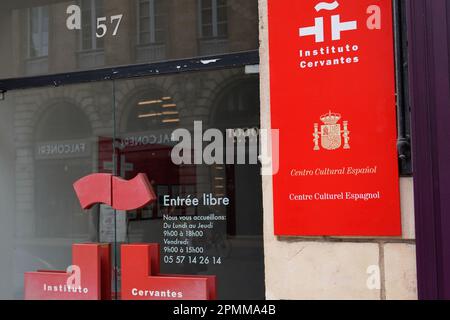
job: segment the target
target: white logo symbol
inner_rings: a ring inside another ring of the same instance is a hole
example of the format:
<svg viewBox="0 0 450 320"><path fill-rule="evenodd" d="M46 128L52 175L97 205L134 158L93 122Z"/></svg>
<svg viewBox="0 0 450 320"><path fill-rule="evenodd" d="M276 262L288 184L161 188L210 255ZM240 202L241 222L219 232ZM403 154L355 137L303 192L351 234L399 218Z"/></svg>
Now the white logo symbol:
<svg viewBox="0 0 450 320"><path fill-rule="evenodd" d="M331 16L331 25L332 41L341 40L341 33L346 31L357 30L357 21L353 21L341 22L340 14ZM315 18L315 25L308 27L303 27L299 29L299 33L300 37L311 36L315 36L316 43L324 42L324 17ZM326 10L331 11L339 7L339 3L337 1L331 2L333 3L321 2L315 6L315 9L318 13L322 10Z"/></svg>

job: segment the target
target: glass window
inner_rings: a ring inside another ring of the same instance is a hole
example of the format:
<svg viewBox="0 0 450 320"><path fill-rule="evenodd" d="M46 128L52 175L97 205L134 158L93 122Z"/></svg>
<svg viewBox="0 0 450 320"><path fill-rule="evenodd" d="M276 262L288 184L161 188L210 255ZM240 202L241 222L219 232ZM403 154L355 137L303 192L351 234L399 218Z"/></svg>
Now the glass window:
<svg viewBox="0 0 450 320"><path fill-rule="evenodd" d="M259 79L257 74L246 74L244 67L220 70L168 75L7 92L5 100L0 101L0 222L0 299L23 299L23 273L38 270L65 270L71 263L71 246L76 243L97 242L111 243L117 250L112 251L120 258L120 244L145 243L159 243L161 250L161 272L165 274L216 275L219 299L264 299L263 217L260 166L249 161L241 164L234 162L176 162L172 153L178 142L173 140L175 130L183 129L191 135L192 140L202 141L205 130L214 129L225 139L244 142L246 160L252 156L251 139L257 137L259 125ZM92 173L113 173L129 181L139 173L146 174L157 196L156 202L141 209L114 213L108 206L96 205L88 210L82 210L73 188L73 182ZM112 279L121 287L121 259L113 259L117 273ZM199 204L173 203L172 198L199 198ZM226 156L231 147L223 142L215 151ZM208 143L204 140L199 151L206 150ZM200 136L196 136L194 129L201 125ZM185 149L186 155L194 149L192 144ZM189 232L193 224L197 232Z"/></svg>
<svg viewBox="0 0 450 320"><path fill-rule="evenodd" d="M0 299L23 299L24 273L39 270L65 270L71 263L72 243L99 242L99 210L98 206L90 210L82 210L73 189L73 183L80 178L94 172L104 172L113 159L105 157L101 149L112 136L113 128L112 93L112 84L107 82L58 87L12 91L4 101L0 101L0 174L0 256Z"/></svg>
<svg viewBox="0 0 450 320"><path fill-rule="evenodd" d="M252 146L259 133L259 79L257 74L247 74L245 67L229 66L225 69L139 77L129 68L132 78L8 91L0 104L0 286L0 299L24 298L24 273L39 270L65 270L71 264L72 244L99 242L111 244L113 249L113 288L121 289L121 244L158 243L161 248L161 274L216 275L218 299L263 299L265 295L262 223L262 197L260 167L256 162L208 162L203 159L179 163L174 153L177 149L176 132L188 133L201 151L208 146L202 135L209 128L232 144L219 143L214 152L215 156L235 154L236 143L244 143L244 158L249 159L255 156ZM8 45L0 47L0 79L33 75L64 74L75 71L161 61L184 59L208 55L254 50L258 48L258 24L257 1L141 0L106 1L98 0L40 0L37 8L32 0L14 1L0 1L0 34ZM103 203L83 211L73 187L75 181L93 173L110 173L130 181L139 173L146 174L157 196L157 201L137 210L115 211ZM182 155L193 155L193 144L183 148ZM182 198L198 199L197 204L177 202ZM36 78L36 84L40 86L42 78ZM195 227L199 232L188 232Z"/></svg>
<svg viewBox="0 0 450 320"><path fill-rule="evenodd" d="M103 0L81 0L80 4L82 21L81 28L81 50L93 50L102 49L104 46L104 39L96 36L97 32L97 17L103 17Z"/></svg>
<svg viewBox="0 0 450 320"><path fill-rule="evenodd" d="M227 37L228 33L228 25L227 12L228 8L227 4L227 0L200 0L200 22L201 38L223 38Z"/></svg>
<svg viewBox="0 0 450 320"><path fill-rule="evenodd" d="M130 242L149 242L161 244L161 271L167 274L206 274L218 276L218 299L264 299L264 274L262 228L262 191L260 169L258 164L200 164L186 163L179 165L173 164L172 151L177 142L170 140L176 129L188 129L194 140L194 121L202 126L203 130L216 129L226 136L228 128L235 133L252 128L257 133L259 126L259 79L257 75L247 75L243 68L225 70L115 81L115 87L118 95L128 97L118 102L116 121L117 138L120 142L120 166L122 176L129 180L138 173L146 173L156 192L159 201L155 204L133 212L128 225L127 237ZM205 197L226 198L231 202L227 205L217 205L205 203L196 206L181 204L167 204L167 198L188 197L201 199ZM183 234L179 231L190 231L188 226L179 229L173 225L183 225L183 221L197 225L197 217L214 217L211 223L197 229L202 235ZM188 245L173 245L175 240ZM222 152L226 155L227 147L222 146ZM181 251L185 254L173 254ZM175 237L173 231L179 232Z"/></svg>
<svg viewBox="0 0 450 320"><path fill-rule="evenodd" d="M37 58L44 57L48 55L49 43L49 11L47 5L42 7L38 7L30 8L29 11L29 58Z"/></svg>
<svg viewBox="0 0 450 320"><path fill-rule="evenodd" d="M139 0L139 45L145 45L159 43L164 43L166 35L167 27L166 18L167 20L166 11L166 7L167 1L161 0Z"/></svg>
<svg viewBox="0 0 450 320"><path fill-rule="evenodd" d="M40 7L35 7L35 0L1 0L0 5L0 36L3 42L9 44L0 46L0 79L37 75L55 74L85 70L182 59L188 59L201 56L227 54L258 49L258 0L237 1L213 0L188 0L178 1L156 0L127 0L115 1L93 0L39 0Z"/></svg>

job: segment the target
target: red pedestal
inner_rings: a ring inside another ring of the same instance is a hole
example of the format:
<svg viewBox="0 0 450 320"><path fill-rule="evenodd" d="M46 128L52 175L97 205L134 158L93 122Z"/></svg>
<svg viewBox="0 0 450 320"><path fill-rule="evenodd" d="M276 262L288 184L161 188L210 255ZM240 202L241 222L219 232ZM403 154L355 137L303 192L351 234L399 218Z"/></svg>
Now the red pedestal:
<svg viewBox="0 0 450 320"><path fill-rule="evenodd" d="M159 244L131 244L131 245L121 245L122 281L122 290L121 295L123 300L212 300L216 299L216 276L167 275L159 273L160 269L160 257Z"/></svg>
<svg viewBox="0 0 450 320"><path fill-rule="evenodd" d="M69 278L74 275L63 271L39 270L35 272L28 272L24 274L24 296L25 300L107 300L111 299L111 246L108 244L74 244L72 247L72 265L79 267L79 272L80 286L76 287L72 283L68 283Z"/></svg>

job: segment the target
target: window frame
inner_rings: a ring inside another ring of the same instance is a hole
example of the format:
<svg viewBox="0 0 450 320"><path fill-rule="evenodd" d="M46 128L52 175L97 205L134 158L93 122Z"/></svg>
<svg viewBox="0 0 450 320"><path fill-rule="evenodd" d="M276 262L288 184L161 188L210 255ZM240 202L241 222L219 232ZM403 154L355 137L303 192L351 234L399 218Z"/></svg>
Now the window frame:
<svg viewBox="0 0 450 320"><path fill-rule="evenodd" d="M136 77L154 76L190 72L204 71L242 67L259 64L259 50L251 50L240 52L217 55L203 56L184 59L170 60L160 62L141 64L136 64L118 67L113 67L71 72L66 73L4 79L0 79L0 93L4 94L8 91L14 90L75 84L98 81L125 79Z"/></svg>
<svg viewBox="0 0 450 320"><path fill-rule="evenodd" d="M37 7L28 8L27 40L27 59L40 59L48 57L49 53L49 41L50 21L48 21L47 30L47 50L46 54L41 54L43 47L43 30L44 16L43 12L46 8L48 20L50 16L48 10L49 10L49 6L41 6ZM36 55L32 55L31 51L35 48L33 42L33 34L36 34L32 31L33 21L32 23L33 16L33 12L34 8L38 10L38 28L39 40L38 49L39 53Z"/></svg>
<svg viewBox="0 0 450 320"><path fill-rule="evenodd" d="M157 33L159 29L156 28L156 18L159 16L166 16L166 13L158 14L157 15L155 3L156 0L137 0L136 4L137 36L137 40L136 42L138 46L148 46L160 44L164 44L166 41L157 41ZM141 15L141 10L140 8L142 3L148 3L149 7L148 17L143 17L149 19L149 29L144 32L150 34L150 42L146 43L142 41L141 19L143 18ZM164 32L164 38L166 35L167 30L162 29Z"/></svg>
<svg viewBox="0 0 450 320"><path fill-rule="evenodd" d="M79 0L78 3L81 9L82 16L88 12L90 16L90 27L90 48L84 48L84 36L82 31L80 32L79 41L79 52L83 52L102 51L104 50L104 45L100 46L98 45L99 39L96 35L97 29L97 5L96 7L97 1L102 1L102 8L103 6L103 0L90 0L90 5L88 10L85 9L83 5L83 0Z"/></svg>
<svg viewBox="0 0 450 320"><path fill-rule="evenodd" d="M224 23L228 29L228 12L224 21L218 21L218 12L219 8L218 4L218 0L207 0L211 2L211 21L212 35L204 35L203 30L204 25L203 18L203 0L198 0L198 31L200 40L223 39L228 39L228 30L225 35L219 35L219 24ZM226 1L225 7L224 5L226 11L229 5L227 0Z"/></svg>

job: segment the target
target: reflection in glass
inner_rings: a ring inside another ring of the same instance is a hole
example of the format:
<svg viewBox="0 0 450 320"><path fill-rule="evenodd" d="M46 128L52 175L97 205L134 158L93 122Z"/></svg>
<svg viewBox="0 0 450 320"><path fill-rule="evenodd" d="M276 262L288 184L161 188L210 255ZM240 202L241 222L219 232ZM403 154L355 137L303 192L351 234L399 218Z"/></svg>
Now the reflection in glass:
<svg viewBox="0 0 450 320"><path fill-rule="evenodd" d="M1 0L0 5L0 36L6 45L0 46L0 79L30 75L52 74L134 64L157 62L172 59L183 59L201 56L231 53L243 51L258 49L258 13L257 0L189 0L177 1L155 0L127 0L115 1L93 0L40 0L41 7L35 7L35 2L30 1ZM66 12L72 4L80 7L80 29L69 28L67 24L69 18L75 18ZM124 15L114 34L118 22L110 19L116 15Z"/></svg>
<svg viewBox="0 0 450 320"><path fill-rule="evenodd" d="M49 11L47 5L42 7L36 7L29 9L29 19L30 23L29 34L29 58L34 58L43 57L48 55L49 21Z"/></svg>
<svg viewBox="0 0 450 320"><path fill-rule="evenodd" d="M162 272L180 274L212 274L218 277L219 299L264 299L264 273L262 227L262 202L260 168L258 164L174 164L171 155L175 142L170 139L174 130L184 128L192 133L194 121L201 121L204 129L215 128L224 134L226 129L231 129L237 140L242 130L259 127L259 108L258 75L246 75L243 68L122 80L101 82L60 87L24 90L8 92L5 100L0 102L0 254L0 298L23 298L23 272L39 269L65 270L71 261L71 244L79 243L117 240L117 249L123 243L157 243L161 245ZM94 172L113 173L132 180L138 173L146 173L159 199L155 204L130 212L114 212L106 206L97 205L85 212L81 209L72 186L77 179ZM164 250L167 240L174 240L163 232L171 229L164 225L166 217L198 221L201 234L193 236L188 227L182 227L177 239L184 242L185 259L175 264ZM165 198L228 198L228 204L203 203L197 206L167 204ZM117 256L115 269L119 271L117 281L120 289L120 258Z"/></svg>
<svg viewBox="0 0 450 320"><path fill-rule="evenodd" d="M111 99L112 87L110 81L105 83L87 84L63 87L10 91L4 101L0 101L0 189L0 257L0 299L23 299L23 273L40 269L53 270L65 270L71 263L71 247L73 243L99 242L99 223L98 206L86 211L82 210L71 184L88 174L100 171L113 158L105 158L100 148L101 137L111 137L113 129Z"/></svg>
<svg viewBox="0 0 450 320"><path fill-rule="evenodd" d="M200 0L201 4L201 15L200 13L201 21L201 38L222 38L227 37L227 11L228 9L226 0Z"/></svg>
<svg viewBox="0 0 450 320"><path fill-rule="evenodd" d="M174 130L180 128L187 129L192 133L194 121L202 121L203 129L216 128L225 134L225 129L242 130L259 128L259 83L257 75L246 75L243 69L226 70L118 81L115 85L118 96L127 97L118 101L117 124L118 138L121 143L120 154L121 162L119 166L128 168L121 172L127 180L141 172L146 173L159 198L156 206L142 209L133 214L134 219L128 221L128 237L130 242L156 242L161 244L162 273L207 274L218 275L219 299L264 299L263 243L262 238L262 202L260 168L258 164L218 164L214 165L198 164L174 165L170 155L175 144L170 138ZM212 216L224 219L211 222L211 228L201 226L202 236L189 236L189 228L175 229L183 234L176 237L180 241L186 241L186 246L178 247L187 250L182 263L174 263L177 257L163 250L171 250L171 246L164 245L167 240L175 240L170 235L173 229L167 228L167 216L180 219ZM230 205L167 205L164 201L165 197L178 198L228 197Z"/></svg>
<svg viewBox="0 0 450 320"><path fill-rule="evenodd" d="M103 38L96 37L97 17L103 17L103 0L81 0L80 2L82 21L81 46L81 50L93 50L102 49L104 45Z"/></svg>

